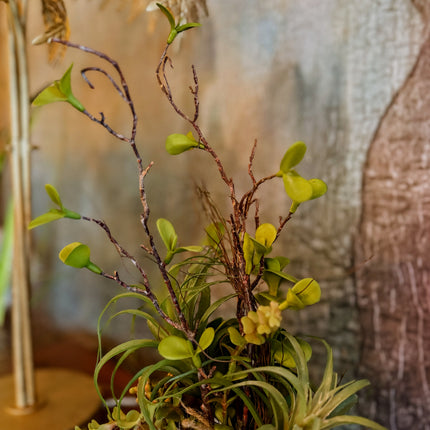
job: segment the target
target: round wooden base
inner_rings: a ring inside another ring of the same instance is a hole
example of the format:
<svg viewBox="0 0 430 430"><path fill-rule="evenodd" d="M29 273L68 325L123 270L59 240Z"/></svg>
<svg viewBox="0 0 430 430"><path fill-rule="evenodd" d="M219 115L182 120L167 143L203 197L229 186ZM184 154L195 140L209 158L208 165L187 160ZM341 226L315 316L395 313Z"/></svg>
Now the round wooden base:
<svg viewBox="0 0 430 430"><path fill-rule="evenodd" d="M33 407L24 409L13 407L14 395L14 383L12 375L0 377L0 405L1 429L26 430L30 429L39 430L49 429L62 430L68 430L73 429L75 425L86 423L96 412L100 404L100 400L95 389L93 379L86 374L65 369L48 368L35 370L35 379L38 398L38 403Z"/></svg>

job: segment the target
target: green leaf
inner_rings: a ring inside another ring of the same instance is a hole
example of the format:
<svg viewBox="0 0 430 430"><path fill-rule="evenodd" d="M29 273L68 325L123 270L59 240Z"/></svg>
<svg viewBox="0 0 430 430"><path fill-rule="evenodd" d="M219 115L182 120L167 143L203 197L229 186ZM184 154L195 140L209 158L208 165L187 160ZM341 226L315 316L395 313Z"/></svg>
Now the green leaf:
<svg viewBox="0 0 430 430"><path fill-rule="evenodd" d="M268 248L272 245L275 240L277 236L277 230L272 224L268 223L264 223L259 226L256 231L255 238L258 242Z"/></svg>
<svg viewBox="0 0 430 430"><path fill-rule="evenodd" d="M380 430L387 430L387 428L373 421L363 417L345 415L343 416L338 416L328 419L324 423L324 430L326 430L344 425L351 424L357 424L367 429Z"/></svg>
<svg viewBox="0 0 430 430"><path fill-rule="evenodd" d="M182 153L192 148L199 147L199 143L195 140L186 135L176 133L168 136L166 140L166 144L165 144L167 152L172 155L177 155Z"/></svg>
<svg viewBox="0 0 430 430"><path fill-rule="evenodd" d="M159 234L168 251L174 251L177 245L178 237L173 226L171 222L163 218L159 218L156 223Z"/></svg>
<svg viewBox="0 0 430 430"><path fill-rule="evenodd" d="M43 90L37 96L33 101L32 105L37 107L41 106L55 102L62 101L67 101L67 96L63 93L59 87L58 81L56 81Z"/></svg>
<svg viewBox="0 0 430 430"><path fill-rule="evenodd" d="M73 67L73 63L67 70L64 74L60 80L56 80L49 86L40 92L34 100L32 104L35 106L41 106L55 102L64 101L69 103L78 110L82 112L85 110L84 106L76 99L72 92L71 87L71 72Z"/></svg>
<svg viewBox="0 0 430 430"><path fill-rule="evenodd" d="M30 229L32 229L39 226L65 217L65 212L59 209L51 209L50 211L37 217L31 221L28 227Z"/></svg>
<svg viewBox="0 0 430 430"><path fill-rule="evenodd" d="M55 187L49 184L46 184L45 187L46 192L54 204L58 205L62 210L63 208L63 207L61 199L58 192L55 188Z"/></svg>
<svg viewBox="0 0 430 430"><path fill-rule="evenodd" d="M205 329L205 330L202 334L199 340L199 347L201 351L205 350L206 349L212 344L215 334L214 328L213 327L209 327Z"/></svg>
<svg viewBox="0 0 430 430"><path fill-rule="evenodd" d="M200 23L192 22L194 23L189 23L181 25L176 27L176 30L178 34L184 31L191 29L191 28L200 27L201 25Z"/></svg>
<svg viewBox="0 0 430 430"><path fill-rule="evenodd" d="M171 29L174 29L175 27L175 21L173 16L169 9L160 3L156 3L156 4L161 11L167 18L171 27Z"/></svg>
<svg viewBox="0 0 430 430"><path fill-rule="evenodd" d="M64 216L65 218L74 219L81 219L81 215L73 211L71 211L65 208L63 208Z"/></svg>
<svg viewBox="0 0 430 430"><path fill-rule="evenodd" d="M347 398L342 402L333 410L329 416L329 418L335 416L347 414L351 409L351 408L357 404L358 400L358 396L355 394Z"/></svg>
<svg viewBox="0 0 430 430"><path fill-rule="evenodd" d="M281 310L288 308L299 310L316 303L319 302L321 295L321 290L318 282L311 278L304 278L296 283L293 287L288 290L286 300L279 305Z"/></svg>
<svg viewBox="0 0 430 430"><path fill-rule="evenodd" d="M65 264L77 268L86 268L92 271L97 274L101 274L102 270L90 261L90 250L88 246L83 244L79 242L73 242L66 246L60 251L59 256L60 260Z"/></svg>
<svg viewBox="0 0 430 430"><path fill-rule="evenodd" d="M170 31L167 41L167 44L171 44L174 40L176 37L178 33L176 29L177 28L175 28Z"/></svg>
<svg viewBox="0 0 430 430"><path fill-rule="evenodd" d="M277 362L283 366L289 368L296 368L296 363L294 357L296 356L294 348L288 340L284 340L286 341L276 343L274 349L274 357ZM297 341L304 354L306 361L309 361L312 355L312 349L309 343L300 338L296 338Z"/></svg>
<svg viewBox="0 0 430 430"><path fill-rule="evenodd" d="M221 241L225 233L225 229L222 223L211 223L205 230L207 235L206 239L205 244L214 248L217 248L218 245Z"/></svg>
<svg viewBox="0 0 430 430"><path fill-rule="evenodd" d="M289 170L301 162L306 152L307 148L305 142L298 141L289 147L284 156L281 162L280 166L280 170L284 173L288 173Z"/></svg>
<svg viewBox="0 0 430 430"><path fill-rule="evenodd" d="M320 197L324 195L327 191L327 186L324 181L320 180L321 179L313 178L315 179L310 179L308 182L311 184L312 188L312 195L311 199L315 199Z"/></svg>
<svg viewBox="0 0 430 430"><path fill-rule="evenodd" d="M62 77L59 82L59 87L61 91L69 97L72 93L71 86L71 74L73 66L73 64L71 64L71 65L67 70Z"/></svg>
<svg viewBox="0 0 430 430"><path fill-rule="evenodd" d="M295 277L284 272L277 270L269 268L268 268L264 271L273 274L281 278L294 283L298 281Z"/></svg>
<svg viewBox="0 0 430 430"><path fill-rule="evenodd" d="M277 257L273 258L265 258L264 261L265 269L263 273L263 278L269 287L269 294L275 297L278 295L278 291L280 283L283 277L278 275L278 272L282 274L281 270L289 263L288 259L284 257ZM273 269L274 273L271 272Z"/></svg>
<svg viewBox="0 0 430 430"><path fill-rule="evenodd" d="M172 360L181 360L191 358L194 356L194 351L192 345L190 341L183 338L177 336L171 335L161 340L158 346L158 350L161 356L167 359Z"/></svg>
<svg viewBox="0 0 430 430"><path fill-rule="evenodd" d="M300 299L306 306L311 305L316 303L320 301L321 295L321 290L318 282L311 278L304 278L295 284L292 288L292 292L297 295Z"/></svg>
<svg viewBox="0 0 430 430"><path fill-rule="evenodd" d="M228 330L231 342L236 346L244 347L247 343L243 336L242 337L237 329L233 327L229 327Z"/></svg>
<svg viewBox="0 0 430 430"><path fill-rule="evenodd" d="M201 323L205 323L214 312L224 303L233 298L238 296L235 294L228 294L230 295L223 296L219 299L217 300L208 307L205 312L201 318Z"/></svg>
<svg viewBox="0 0 430 430"><path fill-rule="evenodd" d="M312 186L309 181L299 175L295 171L291 171L288 173L283 175L283 180L285 189L288 195L294 202L301 203L307 201L311 199L313 194L313 190Z"/></svg>
<svg viewBox="0 0 430 430"><path fill-rule="evenodd" d="M250 239L252 239L249 235L249 234L245 232L243 246L244 258L246 263L246 267L245 270L246 274L251 274L253 267L254 245L253 241Z"/></svg>
<svg viewBox="0 0 430 430"><path fill-rule="evenodd" d="M203 250L203 246L191 245L189 246L179 247L174 250L174 253L189 252L199 253L200 252Z"/></svg>
<svg viewBox="0 0 430 430"><path fill-rule="evenodd" d="M83 244L79 242L73 242L64 247L60 252L59 255L60 260L65 264L77 268L81 268L86 267L90 260L90 250L88 246Z"/></svg>

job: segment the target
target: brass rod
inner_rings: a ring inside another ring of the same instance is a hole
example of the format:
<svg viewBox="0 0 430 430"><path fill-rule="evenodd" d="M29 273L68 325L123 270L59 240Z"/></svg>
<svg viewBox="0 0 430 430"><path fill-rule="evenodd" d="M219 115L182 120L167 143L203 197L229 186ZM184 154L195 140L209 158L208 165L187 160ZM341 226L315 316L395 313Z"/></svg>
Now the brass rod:
<svg viewBox="0 0 430 430"><path fill-rule="evenodd" d="M14 247L12 277L12 341L15 388L15 407L22 409L32 408L36 402L33 359L29 302L30 292L29 265L29 235L27 227L30 216L30 195L29 186L30 182L29 159L30 146L29 137L29 96L27 76L27 66L25 40L25 30L16 0L9 0L9 44L11 124L12 180L12 188L14 207Z"/></svg>

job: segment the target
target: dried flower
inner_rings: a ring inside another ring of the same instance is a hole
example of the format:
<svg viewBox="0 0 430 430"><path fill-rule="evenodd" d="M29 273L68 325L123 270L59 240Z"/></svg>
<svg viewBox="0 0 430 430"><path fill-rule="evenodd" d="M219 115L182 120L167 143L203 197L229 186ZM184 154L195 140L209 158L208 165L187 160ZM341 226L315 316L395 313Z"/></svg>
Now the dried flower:
<svg viewBox="0 0 430 430"><path fill-rule="evenodd" d="M257 311L251 311L244 317L242 317L241 321L243 328L245 340L250 343L260 345L264 343L265 339L264 335L268 336L276 331L280 326L282 319L281 311L280 311L278 302L271 301L269 306L259 306Z"/></svg>

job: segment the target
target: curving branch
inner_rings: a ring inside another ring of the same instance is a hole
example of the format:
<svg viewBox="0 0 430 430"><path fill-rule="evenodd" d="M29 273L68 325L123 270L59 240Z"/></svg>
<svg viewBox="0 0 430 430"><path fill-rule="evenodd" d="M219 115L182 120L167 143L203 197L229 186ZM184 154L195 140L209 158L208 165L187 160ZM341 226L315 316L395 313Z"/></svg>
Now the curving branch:
<svg viewBox="0 0 430 430"><path fill-rule="evenodd" d="M94 86L89 79L86 74L86 72L91 71L95 71L104 74L110 81L121 97L124 101L128 102L128 101L125 95L119 86L110 74L105 71L105 70L98 67L88 67L81 70L81 75L91 89L92 89L96 88Z"/></svg>
<svg viewBox="0 0 430 430"><path fill-rule="evenodd" d="M56 38L49 39L49 43L56 43L64 45L68 47L78 49L96 56L108 62L116 71L120 79L120 85L118 85L111 75L102 69L95 67L86 68L81 71L83 78L92 89L94 87L85 75L85 72L90 70L102 73L107 76L111 83L128 105L132 115L132 124L130 137L126 137L112 129L105 121L104 115L100 112L101 118L97 118L84 109L83 113L93 121L103 126L111 134L120 140L129 143L132 147L139 164L141 164L141 158L139 153L135 144L135 140L137 128L137 116L127 83L123 73L118 63L110 57L104 53L82 45Z"/></svg>

